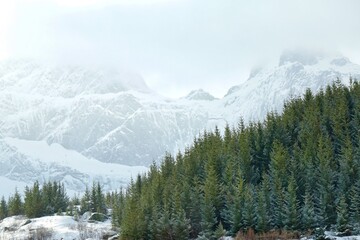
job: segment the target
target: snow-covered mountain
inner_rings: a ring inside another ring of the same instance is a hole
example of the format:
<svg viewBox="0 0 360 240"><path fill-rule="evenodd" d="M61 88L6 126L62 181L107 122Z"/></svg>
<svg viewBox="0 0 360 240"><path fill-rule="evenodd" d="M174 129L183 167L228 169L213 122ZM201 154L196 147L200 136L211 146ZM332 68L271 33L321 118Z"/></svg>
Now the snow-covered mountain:
<svg viewBox="0 0 360 240"><path fill-rule="evenodd" d="M248 80L237 86L232 87L221 101L225 110L223 117L233 123L232 118L241 115L245 121L253 121L262 120L269 111L276 111L281 113L284 102L291 97L295 97L303 95L306 89L310 88L313 92L317 92L322 88L335 81L339 78L343 84L348 85L350 77L356 78L360 81L360 66L351 62L345 57L338 55L330 56L319 54L314 54L304 51L287 51L281 55L278 66L261 69L257 68L251 72Z"/></svg>
<svg viewBox="0 0 360 240"><path fill-rule="evenodd" d="M217 125L221 128L227 123L235 125L242 116L246 122L263 119L268 111L273 110L280 112L285 100L292 96L297 96L305 92L306 87L316 91L340 77L346 84L351 76L360 78L360 66L352 63L346 57L317 55L289 51L282 55L278 66L264 69L258 68L251 73L249 79L240 85L232 87L222 99L217 99L202 90L193 91L182 99L169 99L159 95L147 87L143 79L137 74L108 69L89 69L78 67L45 66L31 61L9 61L0 63L0 177L19 184L31 182L36 179L41 180L63 180L71 190L81 190L93 180L100 180L109 189L115 189L145 169L136 165L146 166L159 159L167 151L173 153L178 149L182 150L192 142L193 138L205 129L212 129Z"/></svg>

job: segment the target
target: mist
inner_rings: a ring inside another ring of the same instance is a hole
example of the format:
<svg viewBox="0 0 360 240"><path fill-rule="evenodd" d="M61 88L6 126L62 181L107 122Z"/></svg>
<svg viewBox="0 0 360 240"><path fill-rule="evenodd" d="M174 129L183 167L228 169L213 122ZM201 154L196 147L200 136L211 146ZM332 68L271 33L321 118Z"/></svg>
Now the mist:
<svg viewBox="0 0 360 240"><path fill-rule="evenodd" d="M75 0L73 4L66 1L62 4L58 1L16 1L13 5L2 6L5 12L6 7L11 11L1 19L5 24L0 25L2 47L0 57L4 59L9 58L32 58L51 63L124 68L142 74L149 87L163 95L174 98L184 96L193 89L202 88L217 97L222 97L231 86L239 84L247 79L252 68L256 66L277 64L280 55L285 49L302 48L341 53L356 63L360 63L360 16L358 12L360 1L220 1L165 1L137 1L135 5L125 1L91 1L87 3Z"/></svg>

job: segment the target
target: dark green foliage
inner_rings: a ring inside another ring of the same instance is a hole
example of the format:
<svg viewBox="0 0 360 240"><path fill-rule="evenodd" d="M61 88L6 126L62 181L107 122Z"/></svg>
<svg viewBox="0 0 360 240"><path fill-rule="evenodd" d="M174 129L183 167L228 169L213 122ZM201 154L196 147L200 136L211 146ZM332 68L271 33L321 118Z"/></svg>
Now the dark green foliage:
<svg viewBox="0 0 360 240"><path fill-rule="evenodd" d="M26 187L25 192L25 198L24 203L25 213L28 217L32 218L33 217L38 217L42 216L44 212L44 208L42 204L42 195L39 184L36 180L32 188Z"/></svg>
<svg viewBox="0 0 360 240"><path fill-rule="evenodd" d="M125 196L119 196L124 206L121 219L115 223L125 230L124 239L138 239L144 236L151 236L150 239L169 238L173 232L177 209L183 209L186 216L180 218L189 220L189 238L195 238L199 236L210 239L220 236L224 230L233 235L251 228L258 232L264 232L274 229L305 230L330 226L336 224L340 227L360 221L360 140L359 136L360 124L360 84L352 79L349 87L344 86L338 81L315 95L308 89L302 98L293 98L284 104L283 114L269 113L263 123L250 123L246 126L241 120L236 129L226 126L222 135L217 127L213 133L205 132L194 140L193 145L175 159L168 153L160 166L152 165L148 174L137 178L131 185Z"/></svg>
<svg viewBox="0 0 360 240"><path fill-rule="evenodd" d="M345 197L343 196L341 196L337 207L337 226L340 231L344 231L346 229L349 222L349 215L348 208Z"/></svg>
<svg viewBox="0 0 360 240"><path fill-rule="evenodd" d="M309 190L306 190L305 192L302 209L301 215L302 225L302 229L307 230L313 229L318 226L317 220L316 216L314 203L313 196L311 195Z"/></svg>
<svg viewBox="0 0 360 240"><path fill-rule="evenodd" d="M101 219L96 219L97 216L101 216L101 214L105 214L106 216L107 212L106 201L108 201L109 205L113 204L113 208L116 209L116 214L120 214L118 208L118 201L116 200L118 195L108 196L108 199L106 199L101 186L99 182L93 182L93 184L91 190L90 190L86 186L85 192L80 201L80 213L82 214L89 211L92 212L101 213L96 215L94 220L98 220L101 221ZM113 221L114 222L119 220L115 220L120 216L117 215Z"/></svg>
<svg viewBox="0 0 360 240"><path fill-rule="evenodd" d="M24 204L24 208L25 214L29 217L39 217L47 215L51 215L55 213L60 213L66 210L68 206L69 202L64 186L65 185L55 182L50 182L44 183L41 188L39 182L36 181L31 188L27 187L25 189Z"/></svg>
<svg viewBox="0 0 360 240"><path fill-rule="evenodd" d="M4 195L1 199L0 206L0 220L1 220L7 217L8 215L8 206L6 201L4 197Z"/></svg>
<svg viewBox="0 0 360 240"><path fill-rule="evenodd" d="M80 209L81 209L80 213L82 214L88 211L91 211L93 208L93 204L91 200L90 190L89 190L87 186L86 188L83 196L81 199L80 204Z"/></svg>
<svg viewBox="0 0 360 240"><path fill-rule="evenodd" d="M359 223L360 221L360 179L358 179L352 187L350 191L350 210L349 208L350 221L355 223Z"/></svg>
<svg viewBox="0 0 360 240"><path fill-rule="evenodd" d="M16 188L15 193L15 194L9 198L8 203L8 214L9 216L20 215L24 213L24 206L23 202L19 193Z"/></svg>
<svg viewBox="0 0 360 240"><path fill-rule="evenodd" d="M260 232L265 232L269 230L270 226L270 196L270 192L269 179L267 175L265 175L261 184L258 189L256 210L257 218L257 226L254 228L256 229Z"/></svg>
<svg viewBox="0 0 360 240"><path fill-rule="evenodd" d="M45 183L41 188L39 182L36 181L32 187L26 187L24 194L24 201L23 203L22 198L17 190L16 190L14 195L9 197L8 203L2 198L0 209L0 216L10 216L26 214L29 217L39 217L47 215L52 215L57 212L60 213L68 208L69 204L68 198L65 191L64 185L56 182L51 182Z"/></svg>
<svg viewBox="0 0 360 240"><path fill-rule="evenodd" d="M119 192L113 192L111 197L109 198L113 199L112 206L112 225L115 226L119 226L122 220L123 216L124 194L122 187Z"/></svg>
<svg viewBox="0 0 360 240"><path fill-rule="evenodd" d="M44 215L51 215L57 212L61 212L65 211L68 206L69 201L65 190L64 185L56 182L47 182L43 184L41 192L42 200L42 207L44 207L43 212Z"/></svg>
<svg viewBox="0 0 360 240"><path fill-rule="evenodd" d="M299 203L296 193L296 186L295 177L291 176L288 182L287 193L286 191L285 198L285 225L287 229L294 230L299 229L300 218Z"/></svg>

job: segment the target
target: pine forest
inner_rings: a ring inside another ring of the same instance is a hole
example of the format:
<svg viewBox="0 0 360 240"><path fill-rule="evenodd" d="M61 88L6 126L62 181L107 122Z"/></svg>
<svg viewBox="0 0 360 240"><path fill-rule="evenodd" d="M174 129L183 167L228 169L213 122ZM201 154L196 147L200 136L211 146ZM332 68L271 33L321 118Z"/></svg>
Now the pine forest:
<svg viewBox="0 0 360 240"><path fill-rule="evenodd" d="M304 233L322 229L350 230L355 233L360 232L360 84L356 80L351 79L348 87L337 81L315 94L308 90L303 96L290 99L284 104L283 113L269 112L264 122L253 122L246 124L241 119L237 126L228 126L224 129L216 129L212 132L204 132L194 139L192 146L174 156L167 153L160 165L154 163L146 174L136 176L126 190L121 188L118 192L103 193L100 184L95 184L82 196L69 199L62 184L48 182L41 187L38 182L26 189L23 200L17 190L8 200L2 198L0 209L0 218L23 213L29 217L38 217L65 211L70 215L77 215L89 211L107 214L107 209L112 209L112 225L120 231L120 239L217 239L223 236L239 236L251 233L258 236L274 231L282 231Z"/></svg>

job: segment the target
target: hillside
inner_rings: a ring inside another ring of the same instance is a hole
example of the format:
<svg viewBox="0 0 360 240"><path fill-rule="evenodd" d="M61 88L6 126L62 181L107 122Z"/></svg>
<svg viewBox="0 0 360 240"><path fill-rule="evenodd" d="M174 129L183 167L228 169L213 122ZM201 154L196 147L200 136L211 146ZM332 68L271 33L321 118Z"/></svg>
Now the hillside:
<svg viewBox="0 0 360 240"><path fill-rule="evenodd" d="M223 137L218 129L213 132L207 132L195 139L193 145L182 154L175 156L167 155L159 167L152 166L147 174L140 176L129 187L123 205L119 206L115 216L121 229L122 239L140 239L146 236L149 239L183 239L201 236L205 239L215 239L227 233L234 236L251 229L259 234L274 230L301 231L305 232L319 228L359 233L360 207L360 140L358 132L360 128L360 84L350 78L350 87L345 86L338 81L315 94L308 89L302 98L294 98L285 103L283 114L269 113L264 121L251 123L246 127L241 121L236 128L225 127Z"/></svg>

